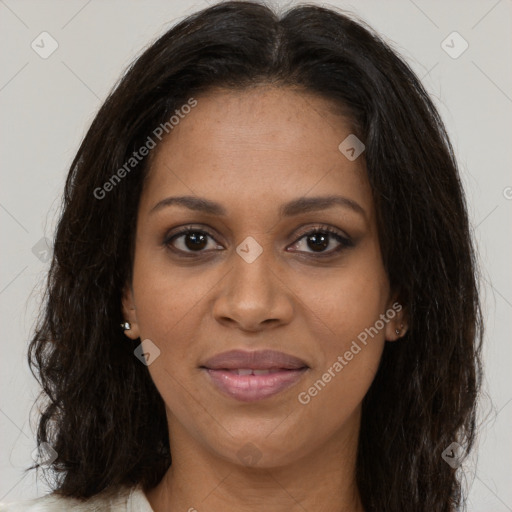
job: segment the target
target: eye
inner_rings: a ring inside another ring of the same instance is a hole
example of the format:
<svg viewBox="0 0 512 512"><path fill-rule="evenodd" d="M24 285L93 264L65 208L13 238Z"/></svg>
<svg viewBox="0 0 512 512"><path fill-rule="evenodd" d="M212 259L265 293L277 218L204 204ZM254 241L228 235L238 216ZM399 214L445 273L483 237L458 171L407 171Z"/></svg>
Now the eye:
<svg viewBox="0 0 512 512"><path fill-rule="evenodd" d="M310 230L303 234L291 247L305 253L311 254L315 254L319 257L327 257L338 253L347 248L354 246L354 242L349 238L333 228L329 226L320 226ZM216 242L213 236L205 230L189 226L176 233L167 236L164 241L164 245L175 252L187 256L193 257L195 252L196 254L224 249L224 247ZM306 250L308 248L312 249L310 251ZM305 246L305 249L299 249Z"/></svg>
<svg viewBox="0 0 512 512"><path fill-rule="evenodd" d="M205 252L209 245L209 239L215 241L212 235L201 229L194 228L189 226L179 232L169 236L164 241L164 245L177 252L186 253L195 253ZM209 248L214 250L223 249L223 247L216 243L211 243Z"/></svg>
<svg viewBox="0 0 512 512"><path fill-rule="evenodd" d="M302 246L311 249L311 251L303 250L298 249L301 252L305 252L311 254L318 254L318 257L331 256L340 252L346 248L353 247L354 243L351 239L345 236L336 230L328 226L323 226L321 227L317 227L305 233L296 241L292 247L296 249ZM326 250L334 245L335 249Z"/></svg>

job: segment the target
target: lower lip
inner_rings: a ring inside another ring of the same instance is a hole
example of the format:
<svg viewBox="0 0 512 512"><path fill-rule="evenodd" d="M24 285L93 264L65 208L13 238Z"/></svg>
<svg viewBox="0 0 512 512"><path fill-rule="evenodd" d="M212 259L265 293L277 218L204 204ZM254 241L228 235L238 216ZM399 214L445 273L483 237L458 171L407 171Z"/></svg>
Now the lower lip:
<svg viewBox="0 0 512 512"><path fill-rule="evenodd" d="M205 368L213 384L223 393L231 397L241 401L250 402L260 400L274 395L294 385L301 379L307 368L303 368L298 370L286 370L264 375L241 375L225 370L214 370Z"/></svg>

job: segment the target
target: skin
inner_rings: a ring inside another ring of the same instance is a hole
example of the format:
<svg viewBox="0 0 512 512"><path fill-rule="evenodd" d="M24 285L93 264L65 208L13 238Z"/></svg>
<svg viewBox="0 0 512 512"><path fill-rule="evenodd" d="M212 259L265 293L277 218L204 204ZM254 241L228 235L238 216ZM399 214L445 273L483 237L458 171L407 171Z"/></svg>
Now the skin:
<svg viewBox="0 0 512 512"><path fill-rule="evenodd" d="M198 103L154 152L150 173L141 197L138 213L133 278L123 291L123 313L132 328L125 333L132 339L151 340L161 353L147 368L166 405L172 464L162 481L146 494L154 511L244 511L265 510L274 512L309 511L363 511L354 477L362 401L374 378L386 341L396 341L406 330L402 309L324 388L305 405L298 401L298 393L306 391L347 351L359 334L378 320L397 300L390 287L379 246L375 211L363 156L350 162L337 147L352 131L349 120L336 112L329 101L288 87L261 86L241 91L217 90L196 98ZM198 366L211 356L232 349L276 349L303 359L310 367L299 383L272 397L254 402L241 402L220 393ZM281 204L302 197L322 196L338 194L358 203L364 214L340 205L317 211L302 211L291 217L278 217ZM223 217L172 205L150 212L163 198L184 195L198 196L218 202L227 210ZM354 241L353 247L344 247L332 236L323 252L332 254L324 259L305 234L313 228L327 226ZM189 226L209 232L206 245L198 251L185 235L165 245L165 239ZM235 250L250 235L264 250L259 257L249 264ZM255 464L248 463L238 454L253 449ZM180 249L192 257L178 255Z"/></svg>

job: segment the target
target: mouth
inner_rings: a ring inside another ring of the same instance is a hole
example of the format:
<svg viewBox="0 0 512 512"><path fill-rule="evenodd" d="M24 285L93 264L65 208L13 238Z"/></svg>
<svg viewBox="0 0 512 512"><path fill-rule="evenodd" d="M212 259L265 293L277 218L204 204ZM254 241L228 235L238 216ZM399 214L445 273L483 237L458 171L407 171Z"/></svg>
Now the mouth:
<svg viewBox="0 0 512 512"><path fill-rule="evenodd" d="M297 384L310 368L303 360L285 353L267 350L253 352L237 351L226 352L213 357L200 366L207 376L209 383L224 395L240 401L249 402L261 400L275 395Z"/></svg>
<svg viewBox="0 0 512 512"><path fill-rule="evenodd" d="M210 382L221 392L226 395L239 401L250 402L264 399L275 395L285 390L298 383L308 368L304 367L299 369L269 369L265 370L247 369L215 369L202 368L207 372Z"/></svg>

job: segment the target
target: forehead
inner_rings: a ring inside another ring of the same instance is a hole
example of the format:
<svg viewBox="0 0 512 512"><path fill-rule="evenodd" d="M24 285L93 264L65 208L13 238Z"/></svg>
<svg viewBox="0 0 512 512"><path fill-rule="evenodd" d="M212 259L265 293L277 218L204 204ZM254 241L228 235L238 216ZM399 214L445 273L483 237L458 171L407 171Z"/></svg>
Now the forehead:
<svg viewBox="0 0 512 512"><path fill-rule="evenodd" d="M352 125L340 106L320 97L296 89L261 86L240 91L216 90L195 98L198 104L187 114L183 116L156 150L141 202L142 207L176 192L213 197L220 202L244 204L256 206L263 201L284 200L302 196L339 192L365 204L370 210L371 192L367 178L363 155L352 162L339 150L339 144L352 133Z"/></svg>

